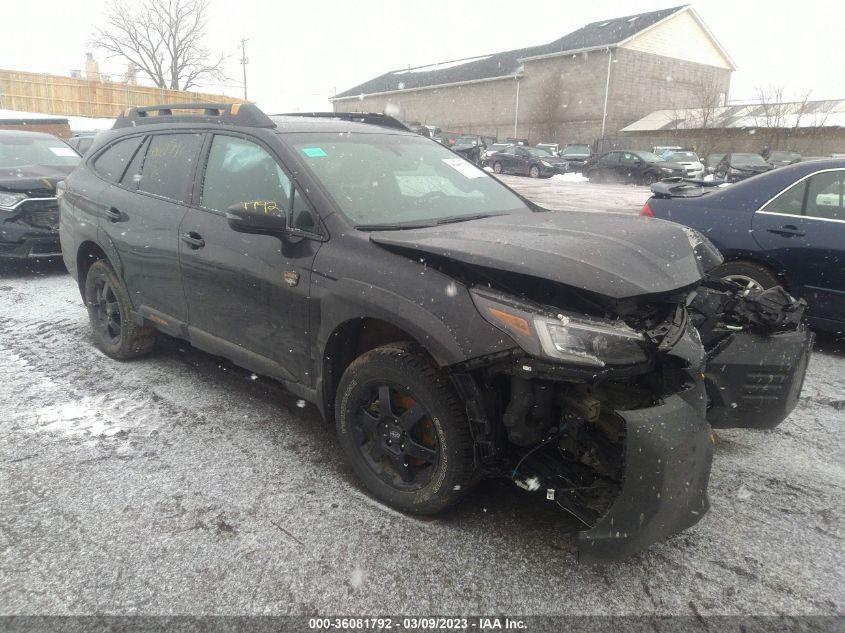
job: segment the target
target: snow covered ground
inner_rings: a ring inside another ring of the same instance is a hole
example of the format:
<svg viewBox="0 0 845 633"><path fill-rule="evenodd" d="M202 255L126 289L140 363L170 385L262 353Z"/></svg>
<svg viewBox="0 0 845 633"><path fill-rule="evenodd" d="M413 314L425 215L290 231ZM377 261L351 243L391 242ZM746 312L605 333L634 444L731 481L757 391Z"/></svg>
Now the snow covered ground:
<svg viewBox="0 0 845 633"><path fill-rule="evenodd" d="M572 549L572 521L542 500L505 483L487 482L460 507L439 518L412 518L371 500L342 459L333 432L311 406L303 407L279 386L171 339L164 339L156 354L124 364L105 357L91 345L86 314L74 284L59 263L0 267L0 614L140 613L178 614L399 614L515 613L520 614L841 614L845 600L845 529L842 516L845 484L845 342L821 336L797 410L778 428L772 431L719 431L711 483L712 510L698 526L622 563L592 567L577 564ZM643 195L638 188L620 188L620 199ZM549 187L593 187L586 183L545 183ZM518 179L532 189L538 181Z"/></svg>

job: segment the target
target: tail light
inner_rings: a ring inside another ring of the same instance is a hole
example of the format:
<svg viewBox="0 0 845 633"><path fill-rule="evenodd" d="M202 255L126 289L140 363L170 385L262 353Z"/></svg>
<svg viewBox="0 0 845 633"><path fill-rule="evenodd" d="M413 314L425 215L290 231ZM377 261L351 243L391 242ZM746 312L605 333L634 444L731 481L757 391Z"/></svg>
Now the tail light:
<svg viewBox="0 0 845 633"><path fill-rule="evenodd" d="M654 214L650 206L648 200L643 206L639 216L655 218Z"/></svg>

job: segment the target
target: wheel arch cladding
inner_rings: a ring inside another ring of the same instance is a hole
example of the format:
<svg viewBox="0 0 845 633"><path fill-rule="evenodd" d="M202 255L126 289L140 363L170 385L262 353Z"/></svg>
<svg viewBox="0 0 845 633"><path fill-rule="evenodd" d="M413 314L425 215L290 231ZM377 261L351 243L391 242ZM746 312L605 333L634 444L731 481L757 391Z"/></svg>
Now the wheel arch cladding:
<svg viewBox="0 0 845 633"><path fill-rule="evenodd" d="M77 282L81 293L84 297L85 281L90 268L96 261L109 259L102 247L90 239L82 242L77 251L76 263L77 271Z"/></svg>

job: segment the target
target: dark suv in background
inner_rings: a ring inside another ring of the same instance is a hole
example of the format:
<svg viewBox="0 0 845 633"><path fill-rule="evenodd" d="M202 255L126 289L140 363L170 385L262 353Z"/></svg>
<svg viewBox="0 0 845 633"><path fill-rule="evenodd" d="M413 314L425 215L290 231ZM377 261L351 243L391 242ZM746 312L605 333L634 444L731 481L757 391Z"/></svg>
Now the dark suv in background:
<svg viewBox="0 0 845 633"><path fill-rule="evenodd" d="M24 131L0 130L0 258L44 258L60 255L59 232L59 214L56 192L56 183L66 177L81 159L77 152L60 139L50 134Z"/></svg>
<svg viewBox="0 0 845 633"><path fill-rule="evenodd" d="M152 351L159 331L277 380L335 422L340 446L356 473L377 498L403 511L433 514L459 501L481 477L502 477L564 510L586 528L578 537L583 558L595 560L625 556L697 522L708 509L707 486L712 454L710 424L769 427L778 424L796 404L811 340L800 320L803 307L778 288L759 294L704 278L722 259L698 233L669 222L591 213L554 213L534 205L479 168L435 142L404 130L321 117L267 116L251 104L134 108L101 136L61 188L61 234L65 264L79 283L98 347L110 357L123 360Z"/></svg>

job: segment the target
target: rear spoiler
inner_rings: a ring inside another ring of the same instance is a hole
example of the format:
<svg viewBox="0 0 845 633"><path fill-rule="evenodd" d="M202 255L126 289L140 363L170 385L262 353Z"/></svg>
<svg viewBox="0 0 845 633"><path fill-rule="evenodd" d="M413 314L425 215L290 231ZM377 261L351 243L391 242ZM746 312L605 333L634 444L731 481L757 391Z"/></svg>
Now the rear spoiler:
<svg viewBox="0 0 845 633"><path fill-rule="evenodd" d="M711 180L707 181L699 179L689 179L678 177L672 177L652 184L651 190L655 197L660 198L680 198L699 197L711 192L713 188L717 188L727 181L721 180Z"/></svg>
<svg viewBox="0 0 845 633"><path fill-rule="evenodd" d="M297 112L278 114L272 116L290 116L334 119L362 123L406 131L413 132L409 127L394 117L383 113L339 112Z"/></svg>

